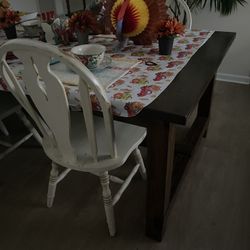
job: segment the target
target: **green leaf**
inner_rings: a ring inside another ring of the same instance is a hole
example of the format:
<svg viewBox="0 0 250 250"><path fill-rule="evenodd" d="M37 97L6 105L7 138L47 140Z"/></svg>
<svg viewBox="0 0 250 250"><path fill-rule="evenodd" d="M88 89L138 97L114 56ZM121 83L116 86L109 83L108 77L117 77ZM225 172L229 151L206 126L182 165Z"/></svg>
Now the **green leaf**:
<svg viewBox="0 0 250 250"><path fill-rule="evenodd" d="M209 2L210 10L213 10L218 11L223 15L228 15L232 13L232 11L236 11L235 10L239 4L243 6L247 3L246 0L210 0ZM203 8L207 5L208 1L206 0L187 0L187 2L191 9L198 8Z"/></svg>

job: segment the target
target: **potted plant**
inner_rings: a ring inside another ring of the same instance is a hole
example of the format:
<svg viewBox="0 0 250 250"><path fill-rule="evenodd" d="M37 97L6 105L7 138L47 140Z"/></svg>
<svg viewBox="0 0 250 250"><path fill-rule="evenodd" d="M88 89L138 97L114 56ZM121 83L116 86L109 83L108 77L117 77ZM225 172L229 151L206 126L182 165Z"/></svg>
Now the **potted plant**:
<svg viewBox="0 0 250 250"><path fill-rule="evenodd" d="M19 22L20 20L19 12L14 10L10 9L10 5L8 1L7 0L4 0L0 1L0 28L4 30L6 35L8 39L12 39L17 37L16 31L15 24Z"/></svg>
<svg viewBox="0 0 250 250"><path fill-rule="evenodd" d="M77 39L79 44L84 44L88 43L88 35L91 33L95 33L95 34L99 33L99 28L96 16L89 10L83 10L85 11L80 11L73 14L69 20L69 26L72 31L76 33Z"/></svg>
<svg viewBox="0 0 250 250"><path fill-rule="evenodd" d="M183 34L185 28L183 24L179 22L174 18L169 18L165 20L161 20L156 26L156 28L159 44L159 54L164 55L170 55L172 50L174 39L177 35Z"/></svg>

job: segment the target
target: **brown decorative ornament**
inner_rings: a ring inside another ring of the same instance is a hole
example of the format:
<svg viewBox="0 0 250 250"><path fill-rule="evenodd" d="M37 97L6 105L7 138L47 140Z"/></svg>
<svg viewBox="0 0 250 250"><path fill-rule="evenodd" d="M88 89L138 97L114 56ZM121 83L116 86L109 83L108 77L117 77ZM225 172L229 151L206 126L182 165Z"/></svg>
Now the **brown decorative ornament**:
<svg viewBox="0 0 250 250"><path fill-rule="evenodd" d="M156 36L155 29L155 28L159 20L166 19L168 15L167 14L167 7L165 3L165 0L157 0L159 1L151 0L143 0L145 3L148 9L149 19L146 26L143 31L142 31L134 36L129 36L129 37L135 44L140 45L149 45L153 43L151 42L157 38ZM106 26L111 28L110 29L115 32L114 23L112 25L111 21L113 17L111 19L111 14L113 6L115 6L119 0L107 0L105 4L105 10L106 8L105 14ZM126 17L126 13L125 16L123 17Z"/></svg>

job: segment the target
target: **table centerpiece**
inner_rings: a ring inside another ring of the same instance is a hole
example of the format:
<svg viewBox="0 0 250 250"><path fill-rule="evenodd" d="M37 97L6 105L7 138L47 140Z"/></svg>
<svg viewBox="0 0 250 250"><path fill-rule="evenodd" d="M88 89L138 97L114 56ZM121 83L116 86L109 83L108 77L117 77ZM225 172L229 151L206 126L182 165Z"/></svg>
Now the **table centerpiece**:
<svg viewBox="0 0 250 250"><path fill-rule="evenodd" d="M69 20L69 26L72 31L76 33L77 39L79 44L87 44L88 42L88 37L90 33L93 33L98 34L100 30L97 20L96 16L95 15L92 11L88 10L83 10L85 11L79 11L73 14Z"/></svg>
<svg viewBox="0 0 250 250"><path fill-rule="evenodd" d="M16 27L15 26L20 20L19 12L14 10L10 9L10 4L7 0L4 0L0 1L0 29L3 29L8 39L13 39L17 37L16 31Z"/></svg>
<svg viewBox="0 0 250 250"><path fill-rule="evenodd" d="M172 51L174 40L175 37L184 33L185 28L183 24L177 21L177 19L173 18L168 18L164 20L160 20L158 24L156 26L156 31L158 36L159 48L159 54L162 55L170 55Z"/></svg>

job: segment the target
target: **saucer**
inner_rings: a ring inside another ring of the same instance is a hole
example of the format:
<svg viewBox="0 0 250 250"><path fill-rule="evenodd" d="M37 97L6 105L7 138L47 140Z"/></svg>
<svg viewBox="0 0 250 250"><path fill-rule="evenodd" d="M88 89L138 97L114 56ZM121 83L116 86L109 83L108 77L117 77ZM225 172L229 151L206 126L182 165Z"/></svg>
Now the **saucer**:
<svg viewBox="0 0 250 250"><path fill-rule="evenodd" d="M106 55L104 55L104 59L102 61L99 66L93 69L90 69L90 71L95 72L100 71L108 67L112 64L112 60L110 56Z"/></svg>

